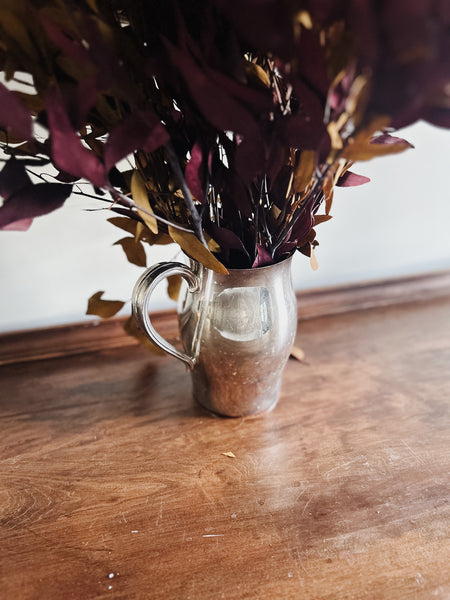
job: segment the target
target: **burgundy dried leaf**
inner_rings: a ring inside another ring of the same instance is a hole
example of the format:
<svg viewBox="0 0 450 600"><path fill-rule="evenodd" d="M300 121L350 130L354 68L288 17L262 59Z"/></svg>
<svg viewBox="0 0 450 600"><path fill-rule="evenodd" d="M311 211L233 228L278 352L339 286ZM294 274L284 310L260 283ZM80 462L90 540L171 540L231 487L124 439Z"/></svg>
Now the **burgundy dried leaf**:
<svg viewBox="0 0 450 600"><path fill-rule="evenodd" d="M214 0L214 4L224 12L242 39L246 41L246 46L249 44L262 51L269 51L288 58L292 53L293 40L293 32L292 19L289 11L285 10L278 0L242 0L238 3L234 3L227 0Z"/></svg>
<svg viewBox="0 0 450 600"><path fill-rule="evenodd" d="M321 42L320 37L320 32L303 29L297 47L295 57L297 62L296 66L301 80L307 82L309 88L315 90L321 94L324 101L327 95L330 82L328 74L328 66L326 58L326 49Z"/></svg>
<svg viewBox="0 0 450 600"><path fill-rule="evenodd" d="M169 140L169 135L161 123L159 118L152 112L136 111L114 127L110 134L106 144L104 157L105 163L105 167L107 172L122 159L137 149L152 152Z"/></svg>
<svg viewBox="0 0 450 600"><path fill-rule="evenodd" d="M351 87L356 75L356 64L352 61L350 65L346 69L344 74L338 80L333 82L328 91L327 102L333 114L338 116L345 110L345 106Z"/></svg>
<svg viewBox="0 0 450 600"><path fill-rule="evenodd" d="M253 114L258 114L261 116L264 114L268 115L270 111L274 108L272 93L270 90L257 90L253 89L247 85L243 85L218 71L207 68L208 77L218 85L222 89L241 103L246 105L251 109Z"/></svg>
<svg viewBox="0 0 450 600"><path fill-rule="evenodd" d="M256 252L256 257L254 263L252 264L252 268L267 266L273 264L273 259L271 255L265 248L258 244L257 243Z"/></svg>
<svg viewBox="0 0 450 600"><path fill-rule="evenodd" d="M285 145L281 143L280 139L275 139L270 146L268 159L266 161L266 168L268 181L273 182L277 181L281 173L286 162L288 150ZM274 185L270 182L271 190Z"/></svg>
<svg viewBox="0 0 450 600"><path fill-rule="evenodd" d="M102 187L105 183L105 171L102 163L91 151L83 147L81 140L71 125L63 103L61 95L58 90L54 89L47 94L47 113L49 125L51 133L52 151L53 160L58 168L76 177L83 177L90 181L94 186Z"/></svg>
<svg viewBox="0 0 450 600"><path fill-rule="evenodd" d="M423 114L423 118L428 122L434 125L441 127L450 128L450 108L430 107L425 110Z"/></svg>
<svg viewBox="0 0 450 600"><path fill-rule="evenodd" d="M15 223L22 227L23 223L17 224L25 219L30 219L47 214L62 206L66 199L70 196L72 189L70 185L50 183L44 183L40 184L27 186L12 194L4 203L0 208L0 230Z"/></svg>
<svg viewBox="0 0 450 600"><path fill-rule="evenodd" d="M58 47L69 57L78 62L90 65L91 61L88 51L74 29L62 28L64 27L41 12L40 20L47 35L54 44Z"/></svg>
<svg viewBox="0 0 450 600"><path fill-rule="evenodd" d="M33 221L33 220L34 219L31 218L27 219L22 219L13 222L8 225L3 226L5 227L0 227L1 230L6 231L22 231L20 232L26 231L30 228Z"/></svg>
<svg viewBox="0 0 450 600"><path fill-rule="evenodd" d="M65 104L66 109L72 125L75 129L79 129L85 125L87 121L88 113L96 103L99 92L97 77L90 77L80 81L76 87L72 84L61 89Z"/></svg>
<svg viewBox="0 0 450 600"><path fill-rule="evenodd" d="M240 213L246 217L251 217L253 207L250 194L248 192L247 188L243 183L242 179L235 173L229 174L230 194L224 195L223 202L225 208L227 208L231 205L237 208Z"/></svg>
<svg viewBox="0 0 450 600"><path fill-rule="evenodd" d="M283 208L285 203L290 201L287 198L287 192L290 181L292 174L292 169L287 165L283 165L279 172L278 176L273 182L270 189L271 195L276 206L281 209Z"/></svg>
<svg viewBox="0 0 450 600"><path fill-rule="evenodd" d="M0 127L12 132L24 140L30 140L32 137L32 121L31 114L22 102L9 90L0 82L0 104L1 108L0 117Z"/></svg>
<svg viewBox="0 0 450 600"><path fill-rule="evenodd" d="M412 144L406 140L402 138L393 136L388 133L383 133L371 139L370 143L375 144L380 144L384 145L389 144L403 144L411 148L415 148Z"/></svg>
<svg viewBox="0 0 450 600"><path fill-rule="evenodd" d="M309 115L299 114L282 119L279 123L279 133L282 140L288 145L292 147L304 150L313 150L317 149L321 141L327 134L326 129L323 123L323 118L316 122L313 121Z"/></svg>
<svg viewBox="0 0 450 600"><path fill-rule="evenodd" d="M360 175L354 173L350 171L346 171L337 181L336 185L340 187L344 187L359 186L364 184L370 182L370 178Z"/></svg>
<svg viewBox="0 0 450 600"><path fill-rule="evenodd" d="M116 94L123 98L130 100L130 91L137 91L128 75L127 69L124 66L124 61L118 57L116 51L117 45L112 45L107 37L113 33L106 28L104 22L101 28L99 22L95 17L89 16L84 12L82 25L83 31L83 39L85 39L89 48L89 55L92 62L96 66L98 74L98 81L100 88L104 90L113 87ZM119 49L124 43L123 38L119 43Z"/></svg>
<svg viewBox="0 0 450 600"><path fill-rule="evenodd" d="M252 112L244 107L241 103L231 96L211 78L211 70L204 65L199 66L189 54L181 51L166 39L165 44L172 61L178 68L193 99L204 118L220 131L231 131L241 134L249 141L256 152L260 149L262 140L258 127Z"/></svg>
<svg viewBox="0 0 450 600"><path fill-rule="evenodd" d="M264 148L262 142L255 147L254 139L251 135L247 138L244 138L238 146L236 151L234 167L244 184L249 184L257 174L262 172L264 168Z"/></svg>
<svg viewBox="0 0 450 600"><path fill-rule="evenodd" d="M210 230L211 236L221 247L223 249L231 249L245 251L242 241L234 232L226 228L222 227L218 227L215 223L211 223L209 230Z"/></svg>
<svg viewBox="0 0 450 600"><path fill-rule="evenodd" d="M12 157L5 165L0 174L0 196L5 200L9 198L13 193L26 186L31 185L31 181L26 171L24 164Z"/></svg>
<svg viewBox="0 0 450 600"><path fill-rule="evenodd" d="M101 90L108 89L113 84L117 84L116 88L123 90L125 97L129 86L129 81L121 64L114 52L105 42L100 28L96 19L84 14L82 25L83 34L81 38L76 30L67 25L58 23L43 13L40 19L48 36L63 53L74 61L90 68L95 74L96 82Z"/></svg>
<svg viewBox="0 0 450 600"><path fill-rule="evenodd" d="M281 259L281 258L289 255L295 250L297 246L297 242L284 242L284 243L280 245L277 249L275 256L276 261L277 260Z"/></svg>
<svg viewBox="0 0 450 600"><path fill-rule="evenodd" d="M202 151L199 145L195 144L191 150L191 157L185 169L185 177L186 183L191 193L195 199L202 203L205 202L202 179L201 174L203 159Z"/></svg>
<svg viewBox="0 0 450 600"><path fill-rule="evenodd" d="M296 242L297 246L301 247L307 241L309 241L309 237L313 228L314 218L310 210L306 209L297 220L293 227L288 241Z"/></svg>

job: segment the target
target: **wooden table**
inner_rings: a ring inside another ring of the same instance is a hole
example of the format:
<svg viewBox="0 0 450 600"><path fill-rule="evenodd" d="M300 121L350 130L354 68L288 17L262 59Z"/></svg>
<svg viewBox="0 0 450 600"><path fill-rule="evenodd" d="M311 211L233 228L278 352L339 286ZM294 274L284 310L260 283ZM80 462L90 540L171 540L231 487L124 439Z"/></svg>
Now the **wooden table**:
<svg viewBox="0 0 450 600"><path fill-rule="evenodd" d="M0 595L3 600L130 599L328 599L448 600L450 596L449 488L450 298L445 298L312 319L300 324L298 343L306 351L306 363L288 362L281 399L274 412L247 419L221 419L209 414L191 402L189 378L182 364L172 359L153 356L136 346L4 366L0 370L1 419L0 460Z"/></svg>

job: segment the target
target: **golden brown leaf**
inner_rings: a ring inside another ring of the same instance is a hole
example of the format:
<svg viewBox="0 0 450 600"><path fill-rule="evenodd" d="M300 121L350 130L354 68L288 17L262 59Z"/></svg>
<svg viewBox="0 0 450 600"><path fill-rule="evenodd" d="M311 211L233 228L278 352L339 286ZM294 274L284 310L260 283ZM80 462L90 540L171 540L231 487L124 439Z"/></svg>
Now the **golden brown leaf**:
<svg viewBox="0 0 450 600"><path fill-rule="evenodd" d="M304 191L310 183L314 173L315 163L315 152L311 150L305 150L301 153L299 163L295 171L295 175L293 185L294 193L300 193Z"/></svg>
<svg viewBox="0 0 450 600"><path fill-rule="evenodd" d="M77 81L81 81L93 75L93 71L92 67L88 64L82 64L73 60L69 57L65 55L61 54L55 60L56 64L68 75ZM117 122L117 117L115 120L110 122L111 124ZM101 97L100 95L99 101Z"/></svg>
<svg viewBox="0 0 450 600"><path fill-rule="evenodd" d="M211 252L219 253L221 249L219 245L212 237L207 234L205 234L205 239L207 243L208 247Z"/></svg>
<svg viewBox="0 0 450 600"><path fill-rule="evenodd" d="M145 225L141 222L137 222L136 226L135 239L137 241L138 241L144 236L145 236L146 229Z"/></svg>
<svg viewBox="0 0 450 600"><path fill-rule="evenodd" d="M251 81L256 83L260 83L266 88L270 87L270 79L267 73L259 65L255 63L250 61L245 61L245 70L247 75Z"/></svg>
<svg viewBox="0 0 450 600"><path fill-rule="evenodd" d="M98 158L103 159L104 152L105 146L104 142L102 142L96 139L92 138L87 138L86 136L85 141L87 144Z"/></svg>
<svg viewBox="0 0 450 600"><path fill-rule="evenodd" d="M336 123L332 121L327 126L327 131L330 137L332 148L334 150L340 150L343 146L343 142L341 137Z"/></svg>
<svg viewBox="0 0 450 600"><path fill-rule="evenodd" d="M371 143L371 139L375 133L383 130L389 125L390 119L387 117L376 117L353 138L350 138L347 145L342 151L341 156L351 161L365 161L377 157L401 152L411 147L410 145L404 142L389 144L379 144Z"/></svg>
<svg viewBox="0 0 450 600"><path fill-rule="evenodd" d="M98 9L97 5L96 0L86 0L86 2L89 6L94 12L98 13Z"/></svg>
<svg viewBox="0 0 450 600"><path fill-rule="evenodd" d="M125 304L123 301L113 300L104 300L101 298L105 291L99 291L91 296L88 301L88 305L86 313L88 315L94 315L98 316L102 318L109 318L113 316L118 313Z"/></svg>
<svg viewBox="0 0 450 600"><path fill-rule="evenodd" d="M13 144L17 144L21 143L25 141L23 138L17 137L13 134L2 129L0 129L0 142L5 143Z"/></svg>
<svg viewBox="0 0 450 600"><path fill-rule="evenodd" d="M24 105L35 115L39 114L45 108L45 104L43 100L39 94L29 94L15 90L14 95L19 98Z"/></svg>
<svg viewBox="0 0 450 600"><path fill-rule="evenodd" d="M345 109L348 114L351 115L354 125L358 127L362 120L365 113L370 94L370 80L369 76L365 74L360 74L353 82L347 99L345 105Z"/></svg>
<svg viewBox="0 0 450 600"><path fill-rule="evenodd" d="M331 168L324 180L322 188L324 193L325 203L325 213L328 215L331 209L333 198L333 172Z"/></svg>
<svg viewBox="0 0 450 600"><path fill-rule="evenodd" d="M140 174L136 169L133 173L131 180L131 189L132 197L137 206L146 210L147 211L152 211L148 196L148 195L144 180ZM143 211L138 209L138 213L152 233L157 234L158 232L158 225L155 217Z"/></svg>
<svg viewBox="0 0 450 600"><path fill-rule="evenodd" d="M15 75L16 67L15 63L10 56L6 55L5 60L4 58L3 68L5 79L6 81L10 81L14 76Z"/></svg>
<svg viewBox="0 0 450 600"><path fill-rule="evenodd" d="M10 10L4 9L0 9L0 19L1 27L7 36L13 40L17 44L21 51L26 53L30 57L34 57L36 53L35 47L31 39L28 31L24 23L19 17Z"/></svg>
<svg viewBox="0 0 450 600"><path fill-rule="evenodd" d="M272 214L275 220L278 219L279 215L281 214L281 210L274 204L273 204L270 211Z"/></svg>
<svg viewBox="0 0 450 600"><path fill-rule="evenodd" d="M141 267L145 267L147 263L145 250L141 242L135 240L135 238L127 237L119 240L112 245L120 245L123 249L129 262L136 265Z"/></svg>
<svg viewBox="0 0 450 600"><path fill-rule="evenodd" d="M206 267L216 272L224 274L228 274L228 271L222 263L218 261L216 257L202 244L194 234L179 230L169 225L169 234L173 241L178 244L185 253Z"/></svg>
<svg viewBox="0 0 450 600"><path fill-rule="evenodd" d="M236 458L235 454L233 452L229 451L225 452L222 452L222 456L223 455L230 458Z"/></svg>
<svg viewBox="0 0 450 600"><path fill-rule="evenodd" d="M102 122L110 126L120 121L120 114L108 101L104 95L100 95L97 100L96 107L102 118ZM78 69L78 62L76 66ZM66 68L69 66L65 64Z"/></svg>
<svg viewBox="0 0 450 600"><path fill-rule="evenodd" d="M332 216L328 214L320 215L316 215L318 214L314 215L314 220L313 227L314 227L319 224L327 221L331 219L333 217Z"/></svg>
<svg viewBox="0 0 450 600"><path fill-rule="evenodd" d="M176 302L177 302L181 286L182 280L181 276L177 275L172 275L167 277L167 292L170 298Z"/></svg>
<svg viewBox="0 0 450 600"><path fill-rule="evenodd" d="M296 18L296 20L306 29L310 30L313 26L312 19L310 13L306 10L301 10L297 13Z"/></svg>

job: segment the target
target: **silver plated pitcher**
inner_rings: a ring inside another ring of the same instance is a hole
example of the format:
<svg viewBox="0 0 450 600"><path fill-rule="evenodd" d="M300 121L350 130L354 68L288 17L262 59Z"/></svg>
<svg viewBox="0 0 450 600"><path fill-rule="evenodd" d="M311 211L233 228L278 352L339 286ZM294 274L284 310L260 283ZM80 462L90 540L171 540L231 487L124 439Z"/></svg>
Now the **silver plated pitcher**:
<svg viewBox="0 0 450 600"><path fill-rule="evenodd" d="M279 263L254 269L230 270L228 275L215 273L193 260L189 266L176 262L159 263L146 271L135 284L132 300L133 313L140 327L153 343L185 363L192 373L194 399L200 404L215 413L227 416L245 416L273 408L278 400L283 370L293 345L297 323L296 300L292 285L290 268L292 256ZM149 303L152 292L161 281L171 275L181 275L188 284L185 294L179 302L179 326L184 352L178 350L158 334L153 327L149 315Z"/></svg>

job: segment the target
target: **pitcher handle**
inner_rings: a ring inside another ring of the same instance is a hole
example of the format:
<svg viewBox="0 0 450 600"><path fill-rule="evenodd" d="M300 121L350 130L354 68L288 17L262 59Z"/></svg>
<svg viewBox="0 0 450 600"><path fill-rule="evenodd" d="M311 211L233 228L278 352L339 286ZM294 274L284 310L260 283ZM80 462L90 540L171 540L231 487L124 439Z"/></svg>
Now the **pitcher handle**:
<svg viewBox="0 0 450 600"><path fill-rule="evenodd" d="M140 328L154 344L167 353L183 361L191 370L195 363L195 358L188 355L178 350L161 336L157 333L152 324L149 315L149 305L151 294L159 283L164 279L172 275L180 275L186 280L190 292L196 292L200 291L200 282L198 276L187 266L178 262L165 262L157 264L145 271L135 284L132 296L132 312Z"/></svg>

